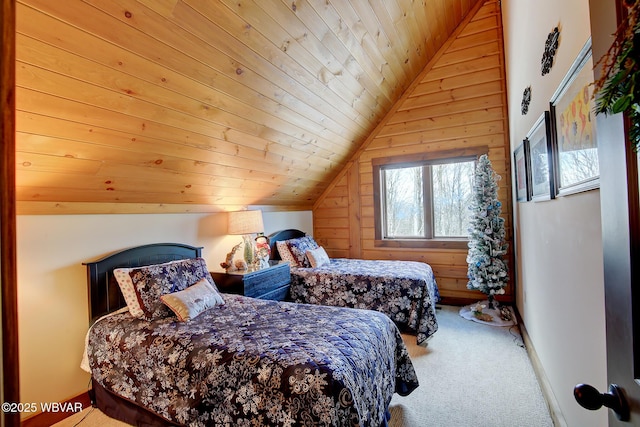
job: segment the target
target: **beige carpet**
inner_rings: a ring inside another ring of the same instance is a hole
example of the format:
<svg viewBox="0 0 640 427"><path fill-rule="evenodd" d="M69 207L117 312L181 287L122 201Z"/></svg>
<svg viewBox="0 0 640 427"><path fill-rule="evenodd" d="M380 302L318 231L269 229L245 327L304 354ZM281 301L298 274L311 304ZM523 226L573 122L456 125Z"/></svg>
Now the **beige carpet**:
<svg viewBox="0 0 640 427"><path fill-rule="evenodd" d="M113 427L128 426L126 424L108 417L96 408L90 407L53 425L57 427L59 426L70 427L74 426L91 427Z"/></svg>
<svg viewBox="0 0 640 427"><path fill-rule="evenodd" d="M459 307L444 306L438 313L439 329L430 340L427 348L417 347L408 335L405 339L420 382L420 387L407 397L394 395L390 408L392 415L390 427L422 427L427 426L450 427L552 427L553 423L522 340L518 327L497 327L466 320L459 316Z"/></svg>
<svg viewBox="0 0 640 427"><path fill-rule="evenodd" d="M403 336L420 380L420 387L407 397L394 396L390 408L392 415L389 427L423 427L427 426L444 427L553 427L552 422L517 327L495 327L466 320L458 315L459 307L445 306L438 311L439 330L431 339L427 348L419 347L415 344L415 337L408 335ZM59 427L81 426L86 427L104 426L109 427L126 425L109 418L96 409L89 408L55 425Z"/></svg>

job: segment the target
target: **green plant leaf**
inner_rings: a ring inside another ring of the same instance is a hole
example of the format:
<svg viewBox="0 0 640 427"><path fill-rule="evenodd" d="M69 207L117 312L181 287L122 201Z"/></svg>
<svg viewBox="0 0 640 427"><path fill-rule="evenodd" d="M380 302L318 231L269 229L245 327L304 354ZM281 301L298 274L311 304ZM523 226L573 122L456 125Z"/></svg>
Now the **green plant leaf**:
<svg viewBox="0 0 640 427"><path fill-rule="evenodd" d="M629 15L628 25L633 25L633 31L627 32L626 27L619 27L616 38L623 37L619 46L613 45L610 50L616 56L609 69L605 71L606 80L599 82L598 88L595 94L595 114L603 113L608 114L625 113L630 120L629 133L630 141L636 150L640 149L640 87L640 65L638 61L640 49L640 22L638 9L633 9L633 13ZM635 0L634 5L639 4Z"/></svg>
<svg viewBox="0 0 640 427"><path fill-rule="evenodd" d="M632 103L633 101L633 96L632 94L628 94L626 95L621 97L617 99L611 107L611 111L615 114L616 113L620 113L626 111Z"/></svg>

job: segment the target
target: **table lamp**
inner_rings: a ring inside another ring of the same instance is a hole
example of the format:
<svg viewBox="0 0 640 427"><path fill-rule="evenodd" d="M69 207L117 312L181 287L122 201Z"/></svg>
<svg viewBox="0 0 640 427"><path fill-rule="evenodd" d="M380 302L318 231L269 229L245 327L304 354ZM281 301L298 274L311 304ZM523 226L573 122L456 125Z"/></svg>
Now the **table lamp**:
<svg viewBox="0 0 640 427"><path fill-rule="evenodd" d="M262 233L264 232L264 228L261 210L247 210L243 211L228 212L228 234L237 235L242 235L244 243L244 259L248 267L254 266L254 243L253 234Z"/></svg>

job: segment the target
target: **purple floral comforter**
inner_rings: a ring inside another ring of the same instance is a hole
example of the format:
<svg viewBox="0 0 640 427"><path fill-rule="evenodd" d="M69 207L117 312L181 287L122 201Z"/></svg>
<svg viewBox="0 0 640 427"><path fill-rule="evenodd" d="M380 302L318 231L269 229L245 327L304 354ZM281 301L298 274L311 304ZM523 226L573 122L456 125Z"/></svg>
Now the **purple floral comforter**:
<svg viewBox="0 0 640 427"><path fill-rule="evenodd" d="M376 310L389 316L402 330L416 334L418 345L425 345L428 338L438 330L435 307L436 303L439 299L439 293L431 267L427 263L409 261L346 259L336 258L329 263L316 268L292 268L292 280L290 288L291 297L294 302Z"/></svg>
<svg viewBox="0 0 640 427"><path fill-rule="evenodd" d="M173 316L151 321L133 318L129 313L118 314L96 322L89 333L88 354L93 379L108 390L154 412L172 422L192 426L248 426L259 425L282 426L305 425L340 426L385 426L387 409L394 392L404 395L411 393L418 385L417 377L397 327L386 316L375 312L262 300L223 293L226 304L208 310L188 322L180 322Z"/></svg>

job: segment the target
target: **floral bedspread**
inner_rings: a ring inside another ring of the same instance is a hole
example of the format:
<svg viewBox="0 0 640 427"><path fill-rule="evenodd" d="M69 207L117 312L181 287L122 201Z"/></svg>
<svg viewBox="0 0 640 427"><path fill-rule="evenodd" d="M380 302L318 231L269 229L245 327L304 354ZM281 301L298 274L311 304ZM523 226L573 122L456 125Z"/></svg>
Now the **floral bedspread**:
<svg viewBox="0 0 640 427"><path fill-rule="evenodd" d="M87 351L93 379L105 388L150 410L172 422L192 426L250 426L259 425L282 426L304 425L339 426L385 426L388 406L394 392L407 396L418 386L417 378L398 329L386 316L375 312L262 300L223 293L225 305L212 308L188 322L180 322L173 316L150 321L134 318L128 313L118 314L99 321L90 330Z"/></svg>
<svg viewBox="0 0 640 427"><path fill-rule="evenodd" d="M386 314L404 331L411 332L417 335L417 343L424 346L428 338L436 332L438 327L435 308L436 303L439 299L439 293L431 267L426 263L411 261L370 260L334 258L327 264L314 268L292 268L291 297L295 302L375 310Z"/></svg>

